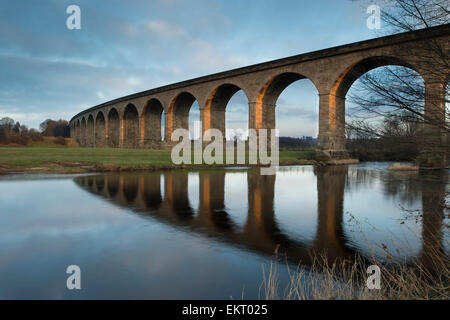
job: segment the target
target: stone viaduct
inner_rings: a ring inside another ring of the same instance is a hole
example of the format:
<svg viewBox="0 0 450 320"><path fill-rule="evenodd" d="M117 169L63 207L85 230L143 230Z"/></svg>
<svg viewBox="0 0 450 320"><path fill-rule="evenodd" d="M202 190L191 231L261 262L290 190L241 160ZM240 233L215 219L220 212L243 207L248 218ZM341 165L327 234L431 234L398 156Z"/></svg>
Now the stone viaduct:
<svg viewBox="0 0 450 320"><path fill-rule="evenodd" d="M352 84L365 73L380 66L397 65L411 68L421 75L425 84L425 114L441 115L444 122L445 109L444 96L449 70L431 71L424 59L438 59L423 51L432 43L438 43L447 53L449 49L450 24L441 26L364 41L290 57L205 76L141 92L113 100L90 108L74 116L70 121L71 135L84 147L160 148L171 145L170 136L176 128L188 128L189 110L196 100L200 107L200 117L204 132L210 128L217 128L225 134L225 115L227 103L237 91L242 90L248 99L248 127L255 129L275 129L275 107L278 98L285 88L295 81L307 78L315 85L319 95L318 159L345 159L347 155L345 145L345 97ZM442 143L443 135L439 130L428 127L429 136L433 136ZM161 137L161 126L164 122L164 145Z"/></svg>

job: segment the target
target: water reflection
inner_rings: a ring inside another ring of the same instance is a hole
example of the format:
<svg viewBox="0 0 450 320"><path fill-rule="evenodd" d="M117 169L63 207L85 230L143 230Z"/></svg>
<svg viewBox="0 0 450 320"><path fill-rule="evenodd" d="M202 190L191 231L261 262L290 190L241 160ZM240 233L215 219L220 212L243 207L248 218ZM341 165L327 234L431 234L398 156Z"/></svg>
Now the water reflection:
<svg viewBox="0 0 450 320"><path fill-rule="evenodd" d="M405 206L414 205L420 199L423 207L422 243L419 256L425 261L429 258L428 253L435 249L445 255L443 244L445 236L443 232L445 215L444 204L446 194L447 174L431 175L422 175L407 173L398 174L380 170L359 170L355 167L338 166L340 167L310 167L316 177L316 186L311 185L307 187L317 189L317 224L314 238L309 241L302 240L293 231L288 231L280 223L283 211L276 212L274 204L277 192L289 191L288 186L278 185L281 190L275 190L276 179L283 179L282 172L272 176L261 176L258 170L250 170L239 172L221 170L192 172L183 171L83 176L74 179L79 186L88 191L111 201L119 206L130 208L140 215L153 218L176 227L184 228L205 236L263 255L273 255L276 250L286 256L291 263L311 264L312 252L325 252L330 260L352 258L357 250L366 256L370 254L367 247L357 245L344 230L344 203L345 195L366 188L370 190L381 188L385 197L391 198ZM247 197L247 213L244 224L240 225L225 204L227 186L233 188L233 185L227 184L227 178L237 174L245 174L247 181L247 194L236 195L232 200L238 202ZM191 184L199 190L189 190L189 179L198 179L198 184ZM285 170L290 174L298 175L295 168ZM198 197L195 201L189 198L191 194ZM198 207L193 207L193 203L197 203Z"/></svg>
<svg viewBox="0 0 450 320"><path fill-rule="evenodd" d="M432 270L436 267L434 263L436 256L442 257L446 254L444 246L445 237L444 230L448 230L448 223L445 227L444 222L447 215L448 218L448 212L446 206L446 197L448 193L447 186L447 175L442 176L442 175L434 173L435 174L430 174L423 178L421 182L423 211L422 222L422 246L420 258L427 269Z"/></svg>
<svg viewBox="0 0 450 320"><path fill-rule="evenodd" d="M271 261L276 250L292 264L310 264L311 253L326 250L328 259L351 258L357 252L368 257L375 244L385 244L396 259L409 262L418 257L429 269L434 266L432 256L449 254L448 214L445 205L448 178L447 173L422 175L412 172L389 172L379 164L362 164L348 167L283 167L273 176L260 176L258 170L212 170L107 174L76 176L32 175L0 176L0 298L15 299L91 298L214 299L240 298L245 285L245 298L257 299L262 278L261 265ZM66 288L66 267L72 264L79 265L83 275L82 290L74 292ZM286 265L283 260L279 265L280 288L290 280ZM397 244L404 240L404 250L397 252L390 247L389 237ZM362 233L350 219L350 214L360 221ZM381 257L387 256L382 247L374 252Z"/></svg>
<svg viewBox="0 0 450 320"><path fill-rule="evenodd" d="M315 242L315 248L327 252L329 258L335 259L339 257L344 258L353 253L348 246L343 229L343 207L345 184L347 179L348 171L348 167L316 167L318 198L318 227Z"/></svg>

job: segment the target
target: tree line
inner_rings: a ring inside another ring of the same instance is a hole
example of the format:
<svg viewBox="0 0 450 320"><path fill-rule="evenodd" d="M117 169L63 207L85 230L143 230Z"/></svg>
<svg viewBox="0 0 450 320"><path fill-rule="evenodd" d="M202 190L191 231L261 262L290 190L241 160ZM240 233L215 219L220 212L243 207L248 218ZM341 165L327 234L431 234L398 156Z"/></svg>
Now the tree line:
<svg viewBox="0 0 450 320"><path fill-rule="evenodd" d="M20 124L20 122L8 117L0 118L0 144L11 144L26 145L31 141L43 141L43 136L58 137L58 142L62 144L63 138L70 137L70 129L68 121L62 119L58 120L48 119L42 122L39 127L40 130L29 128L26 125Z"/></svg>

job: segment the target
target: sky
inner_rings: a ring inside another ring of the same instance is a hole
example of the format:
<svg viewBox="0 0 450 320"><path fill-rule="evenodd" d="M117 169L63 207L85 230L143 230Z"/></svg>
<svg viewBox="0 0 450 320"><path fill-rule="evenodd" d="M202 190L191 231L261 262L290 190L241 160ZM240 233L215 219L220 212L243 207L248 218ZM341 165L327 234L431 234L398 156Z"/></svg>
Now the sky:
<svg viewBox="0 0 450 320"><path fill-rule="evenodd" d="M14 0L0 0L0 118L7 116L28 126L36 128L47 118L68 120L82 110L119 97L168 84L231 69L376 37L376 31L367 28L367 4L358 1L340 0L153 0L108 1L92 0L81 1L49 0L36 1ZM281 136L316 136L318 123L318 92L309 80L301 80L294 83L284 91L277 102L276 121ZM227 128L247 128L248 107L245 95L238 91L227 106ZM66 25L67 17L66 8L73 3L81 8L81 29L69 30ZM198 116L198 106L193 106L191 121Z"/></svg>

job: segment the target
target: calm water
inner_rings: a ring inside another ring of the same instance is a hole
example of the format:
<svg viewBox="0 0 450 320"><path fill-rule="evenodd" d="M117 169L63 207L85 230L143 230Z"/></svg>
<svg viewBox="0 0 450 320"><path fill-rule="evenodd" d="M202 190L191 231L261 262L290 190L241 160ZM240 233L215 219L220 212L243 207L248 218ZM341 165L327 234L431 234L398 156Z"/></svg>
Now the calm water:
<svg viewBox="0 0 450 320"><path fill-rule="evenodd" d="M445 200L447 173L423 176L416 173L386 172L387 163L370 163L343 167L315 168L311 166L281 168L275 176L260 176L258 170L235 169L69 176L13 176L0 178L0 299L30 298L34 299L121 298L181 299L223 299L258 298L263 265L268 266L276 249L287 261L280 264L280 283L287 281L286 264L309 266L311 251L327 250L329 259L352 256L357 252L367 256L374 253L382 259L386 254L380 244L387 246L391 255L406 262L415 257L426 259L427 247L440 248L444 255L449 253L448 216L438 204ZM73 264L80 266L82 274L82 290L66 289L66 267ZM423 210L423 217L405 210ZM400 245L403 250L395 250Z"/></svg>

